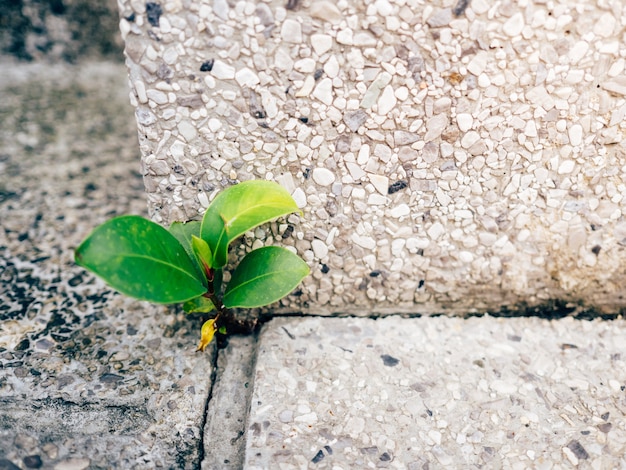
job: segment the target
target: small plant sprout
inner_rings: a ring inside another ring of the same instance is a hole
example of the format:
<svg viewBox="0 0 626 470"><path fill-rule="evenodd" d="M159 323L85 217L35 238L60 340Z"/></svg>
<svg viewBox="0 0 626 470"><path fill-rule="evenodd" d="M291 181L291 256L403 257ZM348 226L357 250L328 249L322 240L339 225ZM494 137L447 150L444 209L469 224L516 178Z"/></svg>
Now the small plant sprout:
<svg viewBox="0 0 626 470"><path fill-rule="evenodd" d="M184 312L214 315L202 325L198 351L204 351L216 333L225 334L228 329L239 324L231 309L263 307L272 304L289 294L309 273L308 265L290 249L274 246L265 246L249 252L232 271L229 282L223 287L223 271L227 266L229 245L247 232L269 221L294 212L300 212L294 200L284 188L276 183L262 180L253 180L234 185L221 192L208 207L201 221L174 222L168 230L154 222L138 216L128 215L114 218L97 227L80 245L75 252L76 263L96 274L117 291L134 298L161 304L183 303Z"/></svg>

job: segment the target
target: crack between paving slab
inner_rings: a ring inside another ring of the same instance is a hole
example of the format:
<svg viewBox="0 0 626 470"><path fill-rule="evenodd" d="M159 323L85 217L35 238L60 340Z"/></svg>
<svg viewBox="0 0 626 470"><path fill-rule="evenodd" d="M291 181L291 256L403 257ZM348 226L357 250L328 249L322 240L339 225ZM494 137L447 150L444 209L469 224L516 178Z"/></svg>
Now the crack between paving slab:
<svg viewBox="0 0 626 470"><path fill-rule="evenodd" d="M248 420L250 412L254 387L255 373L258 354L258 341L259 333L258 329L249 335L238 335L230 337L245 341L229 350L219 348L216 350L213 373L211 377L212 383L203 418L200 459L198 469L212 464L216 465L215 458L219 456L221 460L220 465L224 464L223 468L233 469L240 468L244 463L247 431L249 426ZM245 392L239 398L241 413L234 413L225 418L218 411L232 406L233 395L223 392L233 380L242 380L243 388L239 389ZM206 451L207 442L205 436L222 444L216 448L216 454L212 458ZM221 426L215 426L214 419L225 419ZM223 353L224 364L220 364ZM241 425L232 425L237 422ZM229 400L227 404L223 402Z"/></svg>
<svg viewBox="0 0 626 470"><path fill-rule="evenodd" d="M443 311L436 313L412 313L403 312L391 313L387 312L362 315L346 312L334 312L330 314L317 314L294 312L273 314L269 313L262 313L259 317L260 327L275 318L285 317L290 318L358 318L381 319L385 317L420 318L446 316L467 319L467 318L489 316L499 318L534 317L549 320L556 320L568 317L578 320L590 320L599 319L608 321L626 318L626 309L622 309L612 312L608 312L594 306L585 304L582 300L569 300L556 298L546 300L539 304L532 304L523 301L510 305L502 306L498 309L467 312L462 315Z"/></svg>
<svg viewBox="0 0 626 470"><path fill-rule="evenodd" d="M205 457L205 428L207 423L209 408L213 396L213 392L216 385L218 365L218 360L220 349L214 345L214 351L212 365L212 371L210 377L210 386L204 408L199 432L200 432L198 460L198 469L200 470Z"/></svg>
<svg viewBox="0 0 626 470"><path fill-rule="evenodd" d="M248 364L248 374L249 380L247 383L247 392L245 402L245 412L243 416L243 428L241 436L238 439L237 454L243 457L241 463L242 467L245 462L245 454L248 430L250 427L249 419L250 415L255 382L256 374L255 375L259 349L259 343L260 329L257 329L253 335L253 344L250 352Z"/></svg>

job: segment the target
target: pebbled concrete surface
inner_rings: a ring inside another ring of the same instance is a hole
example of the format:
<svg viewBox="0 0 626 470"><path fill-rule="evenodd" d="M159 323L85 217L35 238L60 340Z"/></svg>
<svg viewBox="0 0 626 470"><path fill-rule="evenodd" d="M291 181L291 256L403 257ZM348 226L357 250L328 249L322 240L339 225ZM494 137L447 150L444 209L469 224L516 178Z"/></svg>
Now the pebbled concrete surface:
<svg viewBox="0 0 626 470"><path fill-rule="evenodd" d="M73 262L73 249L98 224L117 214L147 212L139 168L136 130L128 100L125 67L110 63L86 64L77 67L4 63L0 68L0 322L0 468L198 468L202 455L202 433L213 365L214 350L203 355L194 353L198 325L175 310L121 297Z"/></svg>
<svg viewBox="0 0 626 470"><path fill-rule="evenodd" d="M203 355L194 353L198 324L174 310L120 297L72 262L72 250L95 225L119 213L146 213L133 118L127 102L125 68L107 62L76 67L4 64L0 67L0 373L0 469L199 468L206 469L491 468L626 468L626 406L625 321L469 318L364 319L346 318L280 318L269 321L257 337L234 337L216 359L214 349Z"/></svg>
<svg viewBox="0 0 626 470"><path fill-rule="evenodd" d="M568 468L605 469L626 467L626 365L624 351L626 321L581 321L570 318L553 321L531 318L499 319L488 317L464 319L443 317L410 319L388 317L380 320L348 318L278 318L265 325L260 337L249 421L245 469L338 469L361 468L433 469L446 468Z"/></svg>
<svg viewBox="0 0 626 470"><path fill-rule="evenodd" d="M211 10L201 2L175 3L165 8L145 8L143 2L120 0L122 30L138 126L143 137L141 147L148 203L153 219L170 221L197 218L218 190L235 182L256 178L275 179L293 195L304 215L269 225L237 248L240 254L258 244L291 244L311 266L312 275L304 280L298 292L272 307L273 313L347 314L457 314L548 309L559 299L597 316L625 311L626 213L626 90L624 30L626 26L626 4L622 1L530 0L522 2L473 0L397 1L378 0L308 1L271 0L243 3L214 0Z"/></svg>

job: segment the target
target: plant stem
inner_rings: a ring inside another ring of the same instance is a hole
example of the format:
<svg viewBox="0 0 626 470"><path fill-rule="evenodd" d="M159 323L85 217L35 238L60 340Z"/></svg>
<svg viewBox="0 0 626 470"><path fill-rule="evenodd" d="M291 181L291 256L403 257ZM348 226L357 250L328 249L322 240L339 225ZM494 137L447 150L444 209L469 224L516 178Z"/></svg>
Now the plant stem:
<svg viewBox="0 0 626 470"><path fill-rule="evenodd" d="M208 285L207 292L203 295L212 302L218 314L214 317L216 321L215 323L218 331L223 325L229 334L248 334L253 331L257 323L256 319L238 319L233 311L224 306L215 289L215 269L209 268L205 264L205 269Z"/></svg>

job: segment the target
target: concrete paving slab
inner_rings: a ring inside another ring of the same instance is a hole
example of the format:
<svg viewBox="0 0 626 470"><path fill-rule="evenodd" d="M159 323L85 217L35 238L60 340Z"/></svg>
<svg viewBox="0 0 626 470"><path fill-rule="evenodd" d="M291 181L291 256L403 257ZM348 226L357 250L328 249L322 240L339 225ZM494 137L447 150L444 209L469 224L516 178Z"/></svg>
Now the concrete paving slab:
<svg viewBox="0 0 626 470"><path fill-rule="evenodd" d="M242 468L244 462L246 441L245 434L250 401L254 387L253 380L256 361L257 344L256 337L252 336L244 337L236 336L230 338L226 347L220 351L217 361L216 377L213 387L207 414L207 422L204 432L204 459L201 466L202 470L236 470Z"/></svg>
<svg viewBox="0 0 626 470"><path fill-rule="evenodd" d="M595 469L626 468L626 391L626 321L580 321L569 318L551 321L535 318L500 319L488 317L463 319L442 317L411 319L388 317L380 320L348 318L275 318L263 328L260 339L248 427L245 469L451 468L584 468Z"/></svg>
<svg viewBox="0 0 626 470"><path fill-rule="evenodd" d="M202 458L202 431L210 388L214 352L195 354L198 326L175 310L121 297L73 262L73 249L98 224L112 216L127 213L146 214L146 206L139 166L136 130L128 102L126 70L122 65L105 63L71 66L27 65L0 64L0 357L0 468L197 468Z"/></svg>

